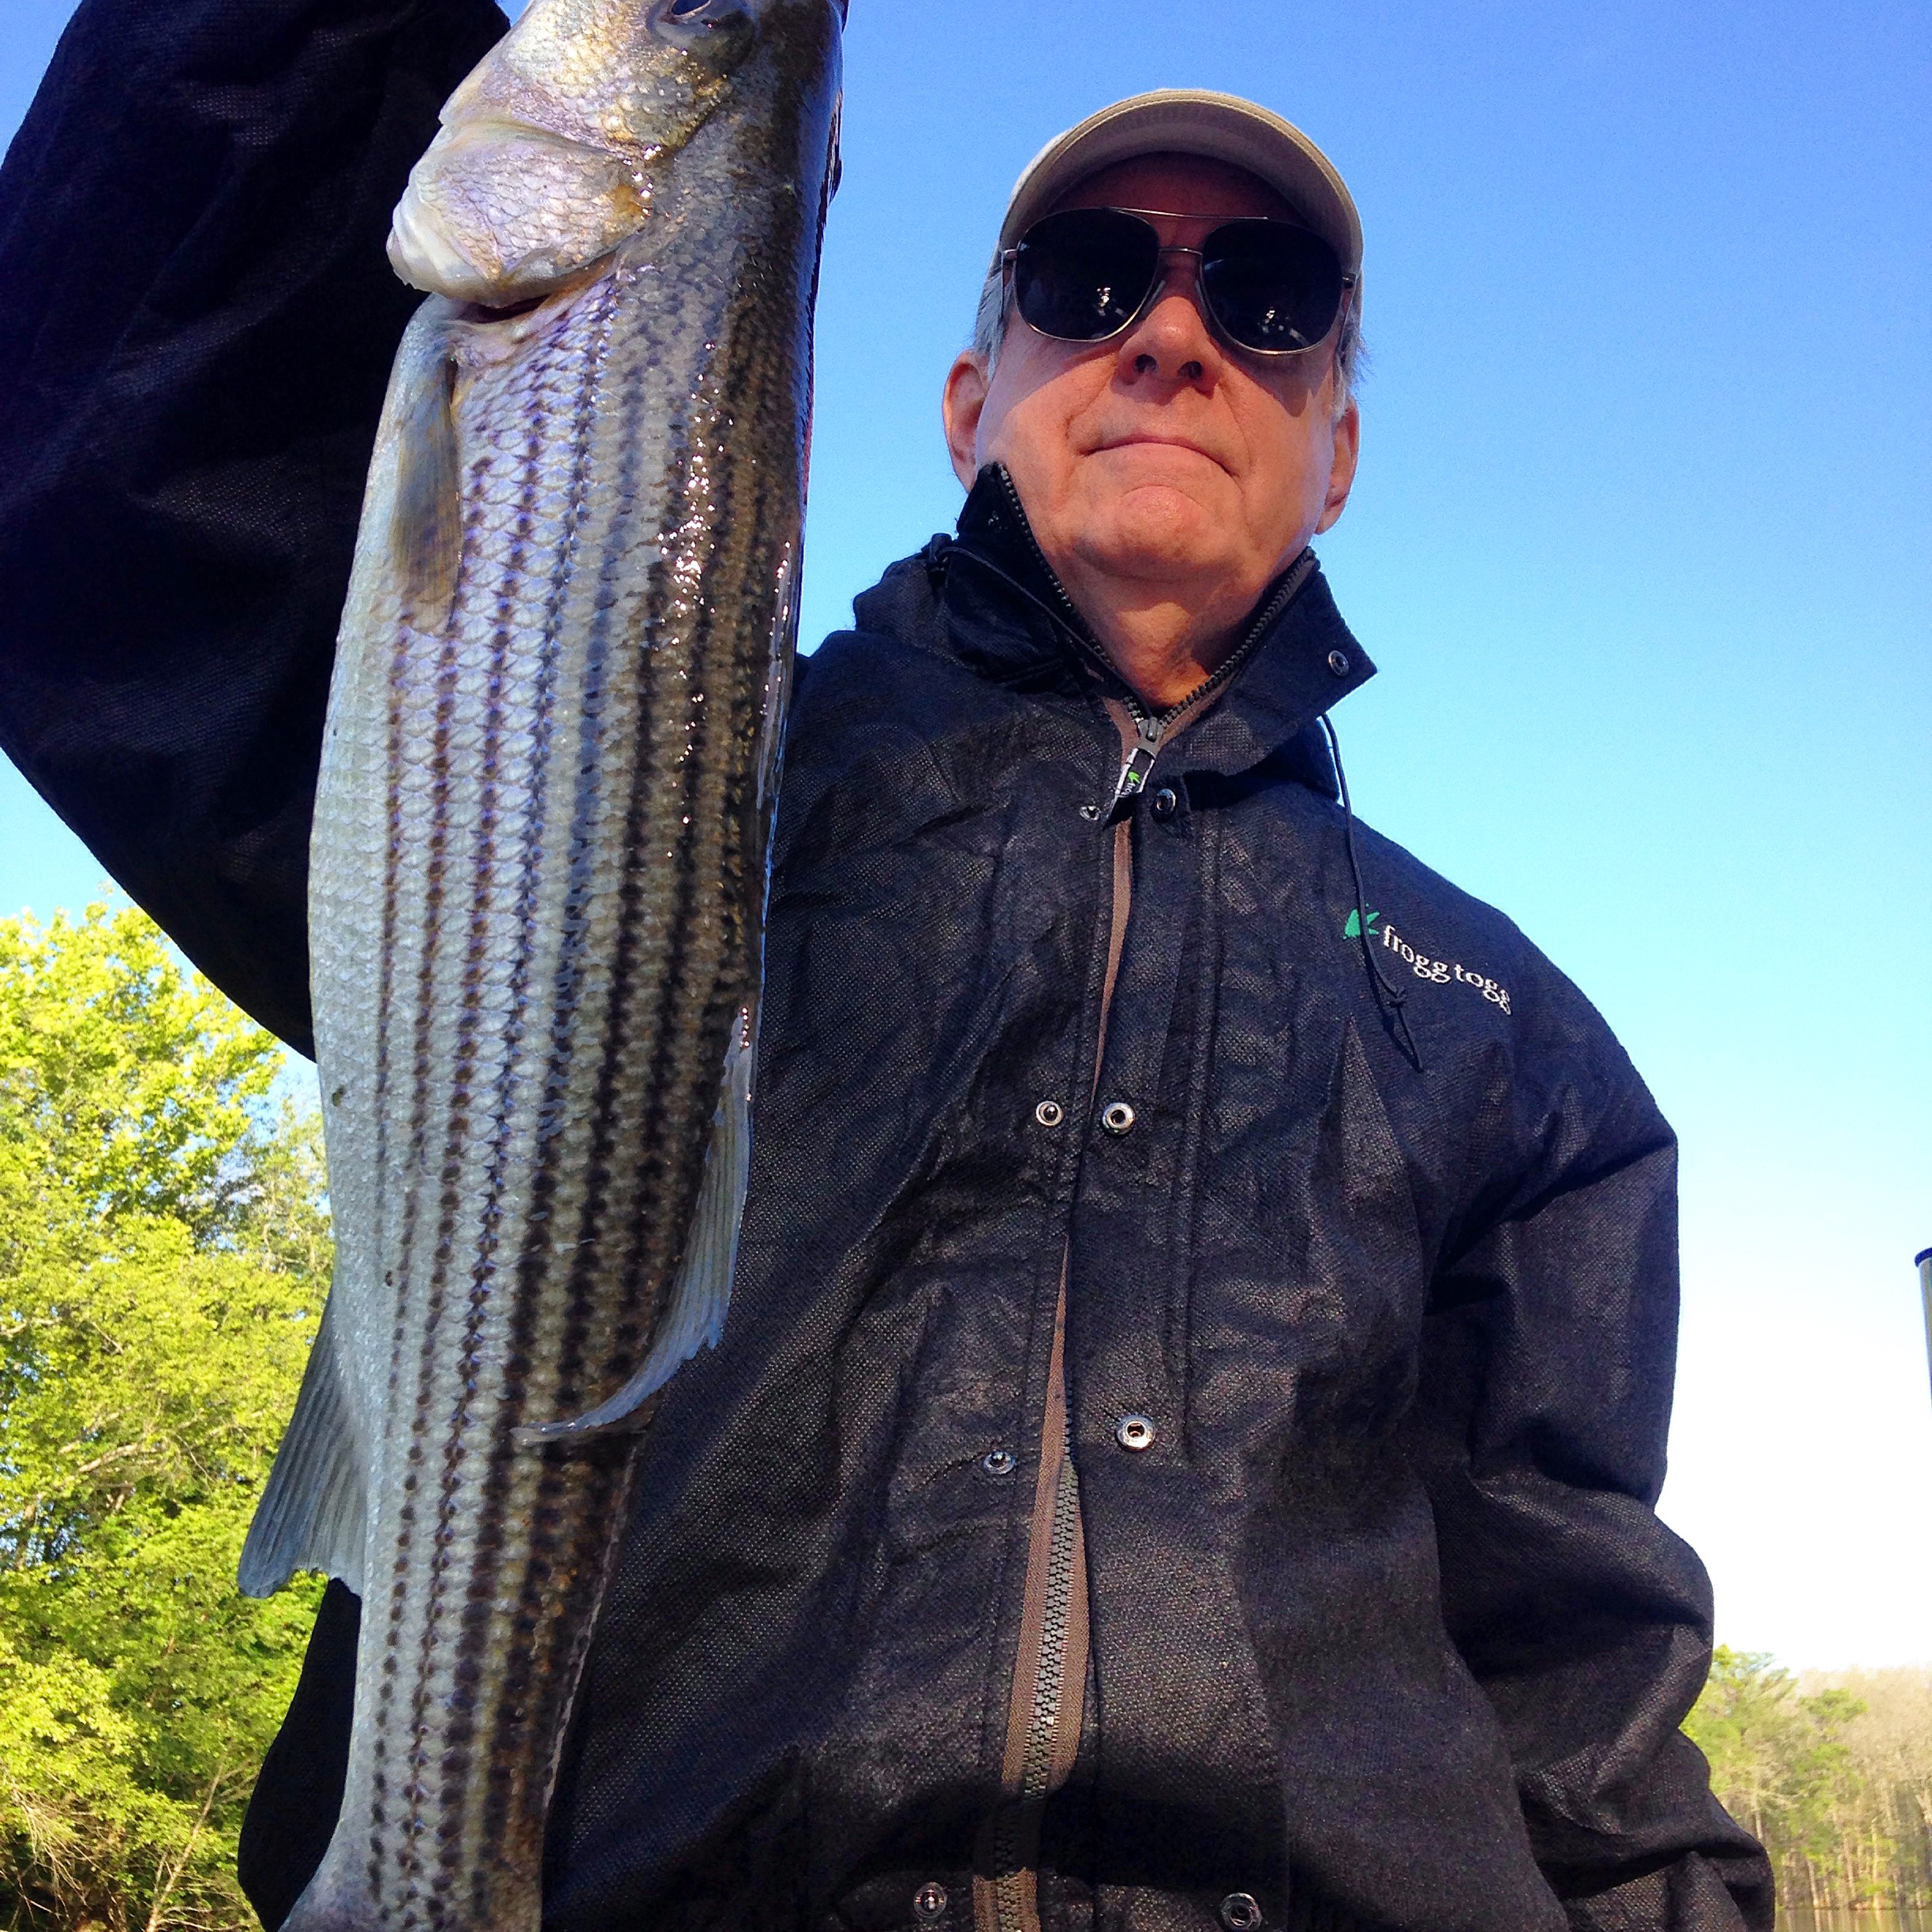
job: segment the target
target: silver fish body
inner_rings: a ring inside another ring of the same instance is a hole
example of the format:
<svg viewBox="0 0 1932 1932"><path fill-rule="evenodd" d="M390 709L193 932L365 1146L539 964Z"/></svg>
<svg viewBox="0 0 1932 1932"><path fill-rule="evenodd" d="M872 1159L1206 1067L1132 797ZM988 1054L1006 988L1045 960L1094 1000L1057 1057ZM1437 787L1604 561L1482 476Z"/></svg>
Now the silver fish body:
<svg viewBox="0 0 1932 1932"><path fill-rule="evenodd" d="M262 1593L305 1567L344 1576L364 1601L348 1786L333 1842L290 1926L535 1932L545 1815L565 1723L612 1554L650 1394L721 1324L744 1174L769 825L795 617L818 249L836 148L839 0L540 0L459 94L402 209L391 251L413 278L451 286L423 305L400 349L371 474L334 680L312 850L312 978L339 1257L322 1336L243 1562L243 1587ZM586 212L570 199L580 178L609 201Z"/></svg>

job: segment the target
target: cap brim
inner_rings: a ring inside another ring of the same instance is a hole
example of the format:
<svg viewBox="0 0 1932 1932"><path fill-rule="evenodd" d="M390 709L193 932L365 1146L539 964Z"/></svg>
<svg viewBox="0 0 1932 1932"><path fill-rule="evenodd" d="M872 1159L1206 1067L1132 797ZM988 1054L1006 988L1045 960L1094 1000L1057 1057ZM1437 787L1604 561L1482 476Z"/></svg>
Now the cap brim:
<svg viewBox="0 0 1932 1932"><path fill-rule="evenodd" d="M1137 96L1102 110L1048 144L1023 173L1013 191L1000 235L999 249L1006 249L1065 191L1099 170L1141 155L1166 152L1195 155L1241 168L1276 190L1310 227L1334 246L1346 275L1359 274L1362 255L1362 228L1355 204L1339 174L1315 143L1282 118L1238 96L1200 90L1166 90Z"/></svg>

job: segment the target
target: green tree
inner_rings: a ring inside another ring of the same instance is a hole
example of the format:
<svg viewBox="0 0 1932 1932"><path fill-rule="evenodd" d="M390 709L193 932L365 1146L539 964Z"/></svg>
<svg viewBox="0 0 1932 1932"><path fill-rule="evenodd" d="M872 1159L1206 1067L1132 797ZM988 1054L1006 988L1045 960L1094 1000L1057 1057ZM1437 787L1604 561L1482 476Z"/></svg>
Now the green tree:
<svg viewBox="0 0 1932 1932"><path fill-rule="evenodd" d="M1717 1649L1707 1685L1683 1728L1708 1758L1717 1795L1766 1846L1785 1902L1826 1911L1881 1905L1908 1909L1927 1901L1927 1794L1932 1794L1932 1709L1912 1672L1867 1673L1855 1690L1825 1683L1808 1690L1768 1656ZM1863 1691L1880 1698L1875 1711Z"/></svg>
<svg viewBox="0 0 1932 1932"><path fill-rule="evenodd" d="M1827 1690L1811 1698L1800 1695L1795 1679L1766 1656L1717 1647L1707 1685L1684 1728L1710 1762L1713 1784L1730 1808L1759 1838L1786 1852L1823 1852L1831 1843L1831 1808L1847 1784L1852 1766L1841 1734L1864 1707L1846 1693Z"/></svg>
<svg viewBox="0 0 1932 1932"><path fill-rule="evenodd" d="M0 921L0 1908L15 1924L146 1932L250 1923L232 1875L236 1833L256 1768L292 1690L319 1585L253 1604L233 1586L238 1550L293 1401L326 1285L329 1253L319 1134L312 1110L268 1103L284 1058L276 1042L175 961L155 928L134 910L92 906L79 921Z"/></svg>

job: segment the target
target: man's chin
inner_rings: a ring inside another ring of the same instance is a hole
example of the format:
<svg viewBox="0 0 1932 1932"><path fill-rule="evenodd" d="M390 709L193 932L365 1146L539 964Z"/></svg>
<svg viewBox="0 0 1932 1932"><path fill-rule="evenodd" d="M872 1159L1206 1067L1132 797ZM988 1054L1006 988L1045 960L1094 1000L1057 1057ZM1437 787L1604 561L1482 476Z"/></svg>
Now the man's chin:
<svg viewBox="0 0 1932 1932"><path fill-rule="evenodd" d="M1086 549L1096 564L1121 575L1193 577L1215 567L1226 550L1230 534L1226 511L1204 502L1193 492L1163 484L1146 484L1125 490L1089 523Z"/></svg>

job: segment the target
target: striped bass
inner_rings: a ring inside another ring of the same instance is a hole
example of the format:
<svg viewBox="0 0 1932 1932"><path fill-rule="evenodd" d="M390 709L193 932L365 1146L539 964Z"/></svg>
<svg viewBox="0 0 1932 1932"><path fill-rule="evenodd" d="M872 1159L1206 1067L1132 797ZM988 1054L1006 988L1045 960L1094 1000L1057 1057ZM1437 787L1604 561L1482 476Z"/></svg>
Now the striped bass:
<svg viewBox="0 0 1932 1932"><path fill-rule="evenodd" d="M538 0L455 93L397 212L389 251L404 279L430 291L399 347L373 461L333 680L311 850L311 975L338 1254L329 1301L296 1410L242 1556L242 1587L264 1595L307 1568L342 1577L363 1599L347 1789L328 1855L288 1923L294 1932L386 1927L536 1932L545 1818L566 1724L656 1390L722 1326L744 1185L769 829L795 627L818 246L835 172L842 0Z"/></svg>

